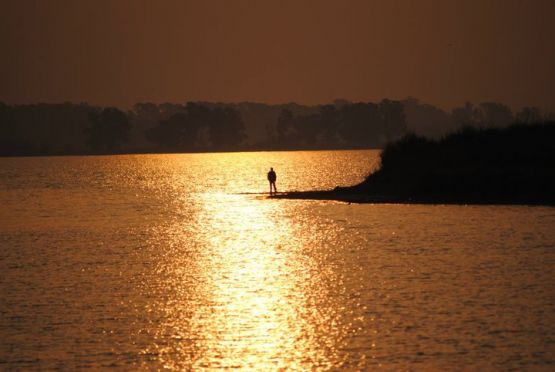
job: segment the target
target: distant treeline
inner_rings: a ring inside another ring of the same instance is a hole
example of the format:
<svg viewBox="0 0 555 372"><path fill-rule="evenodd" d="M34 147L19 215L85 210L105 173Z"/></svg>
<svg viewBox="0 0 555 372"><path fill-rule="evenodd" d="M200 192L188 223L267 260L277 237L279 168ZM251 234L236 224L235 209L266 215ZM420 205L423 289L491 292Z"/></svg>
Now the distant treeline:
<svg viewBox="0 0 555 372"><path fill-rule="evenodd" d="M435 139L462 126L489 127L504 127L514 122L529 123L549 119L536 108L528 107L515 114L505 105L498 103L466 104L449 112L411 98L402 101L384 100L378 103L338 101L328 105L306 106L293 103L277 105L250 103L227 104L221 103L191 102L184 104L163 104L139 103L127 112L113 107L97 107L82 103L11 105L0 103L0 156L78 154L102 154L135 153L305 149L378 148L408 133L413 133Z"/></svg>

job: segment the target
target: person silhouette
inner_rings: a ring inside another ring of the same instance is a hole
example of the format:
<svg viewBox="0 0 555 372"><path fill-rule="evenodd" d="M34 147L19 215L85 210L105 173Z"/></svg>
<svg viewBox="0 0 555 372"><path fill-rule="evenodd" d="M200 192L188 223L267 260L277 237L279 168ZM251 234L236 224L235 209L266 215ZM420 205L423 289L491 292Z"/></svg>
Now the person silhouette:
<svg viewBox="0 0 555 372"><path fill-rule="evenodd" d="M277 194L276 181L277 177L275 172L272 167L270 170L267 175L268 180L270 184L270 195L272 195L272 189L274 194Z"/></svg>

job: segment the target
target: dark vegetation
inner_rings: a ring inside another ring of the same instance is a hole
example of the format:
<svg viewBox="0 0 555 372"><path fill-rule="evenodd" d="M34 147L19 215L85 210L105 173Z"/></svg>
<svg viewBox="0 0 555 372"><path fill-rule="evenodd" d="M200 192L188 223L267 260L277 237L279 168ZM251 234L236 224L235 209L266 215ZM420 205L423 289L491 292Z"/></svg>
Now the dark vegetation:
<svg viewBox="0 0 555 372"><path fill-rule="evenodd" d="M388 145L381 154L381 167L359 184L351 187L337 187L334 191L293 193L285 197L320 199L334 199L357 202L387 202L520 204L555 204L555 122L546 122L533 124L517 124L504 128L478 128L466 127L439 140L434 140L414 135L408 135L401 139Z"/></svg>
<svg viewBox="0 0 555 372"><path fill-rule="evenodd" d="M435 139L462 126L488 127L503 127L516 120L525 123L537 121L544 118L537 108L525 108L514 115L507 106L497 103L483 103L476 106L468 103L449 112L411 98L402 101L384 100L378 103L337 101L330 105L306 106L293 103L278 105L251 103L226 104L201 102L182 104L163 104L141 103L126 111L111 107L103 108L81 103L14 105L0 104L0 156L142 153L216 151L377 148L381 148L409 132Z"/></svg>
<svg viewBox="0 0 555 372"><path fill-rule="evenodd" d="M96 152L110 152L120 148L123 144L129 140L129 134L131 127L128 117L121 111L115 108L106 108L101 111L93 111L89 112L89 118L91 122L91 126L84 129L86 134L87 142L88 147Z"/></svg>
<svg viewBox="0 0 555 372"><path fill-rule="evenodd" d="M227 107L217 107L213 108L193 103L189 103L182 112L177 112L166 119L160 120L156 126L146 131L146 138L157 145L160 150L173 152L190 151L197 149L233 150L235 146L240 146L246 137L242 120L239 113L234 109Z"/></svg>

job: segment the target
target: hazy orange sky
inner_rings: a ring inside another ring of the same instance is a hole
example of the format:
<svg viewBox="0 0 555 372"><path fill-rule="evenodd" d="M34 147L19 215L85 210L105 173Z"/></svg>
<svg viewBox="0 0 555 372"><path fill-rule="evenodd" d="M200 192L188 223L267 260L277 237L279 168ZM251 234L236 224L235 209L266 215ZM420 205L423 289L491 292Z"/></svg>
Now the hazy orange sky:
<svg viewBox="0 0 555 372"><path fill-rule="evenodd" d="M248 101L279 103L294 101L307 104L326 103L338 98L359 101L374 101L383 98L401 99L410 96L447 108L464 102L499 101L513 106L534 105L555 110L555 0L463 0L367 1L201 0L195 1L83 0L1 1L0 22L0 42L3 50L0 60L0 101L12 103L58 102L67 101L128 107L137 102L183 102L193 100L233 102Z"/></svg>

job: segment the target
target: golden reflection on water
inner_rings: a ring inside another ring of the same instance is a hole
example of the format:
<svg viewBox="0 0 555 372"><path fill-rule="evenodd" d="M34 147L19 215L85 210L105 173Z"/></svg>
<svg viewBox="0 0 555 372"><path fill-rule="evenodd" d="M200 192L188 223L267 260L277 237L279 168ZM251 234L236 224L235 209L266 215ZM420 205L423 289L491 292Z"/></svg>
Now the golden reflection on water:
<svg viewBox="0 0 555 372"><path fill-rule="evenodd" d="M284 214L284 204L242 195L207 193L197 195L200 201L195 219L195 235L203 237L195 253L197 262L194 272L195 281L183 280L182 274L165 279L172 281L173 293L169 293L170 300L165 306L166 317L163 332L173 329L177 333L173 337L174 343L156 351L167 368L240 368L264 370L278 368L299 369L309 366L331 367L331 360L338 336L332 317L333 313L320 306L324 292L315 265L303 251L301 230L294 228ZM191 237L174 235L177 247ZM183 263L182 258L172 262L178 265ZM165 265L172 265L171 261L166 261ZM161 334L160 338L166 338L167 334Z"/></svg>
<svg viewBox="0 0 555 372"><path fill-rule="evenodd" d="M246 370L304 369L370 369L381 366L389 370L518 369L549 368L555 361L553 326L555 243L555 209L551 207L400 205L367 205L268 199L257 193L268 190L265 175L270 164L278 171L278 190L326 188L355 183L368 171L368 159L377 159L377 151L325 152L268 152L256 153L0 159L0 203L4 208L0 220L0 365L5 369L163 369L199 370L237 367Z"/></svg>

